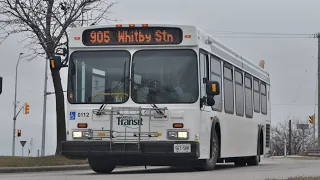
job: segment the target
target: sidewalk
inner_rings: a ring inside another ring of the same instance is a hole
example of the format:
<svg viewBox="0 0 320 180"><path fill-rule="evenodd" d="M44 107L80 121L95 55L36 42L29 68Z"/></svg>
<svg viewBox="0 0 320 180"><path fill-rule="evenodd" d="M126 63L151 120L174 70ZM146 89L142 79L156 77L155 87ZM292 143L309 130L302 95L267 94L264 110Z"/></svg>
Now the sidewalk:
<svg viewBox="0 0 320 180"><path fill-rule="evenodd" d="M0 174L3 173L14 173L31 172L39 172L56 171L63 171L80 170L89 170L91 169L89 165L69 165L65 166L52 166L34 167L16 167L0 168Z"/></svg>

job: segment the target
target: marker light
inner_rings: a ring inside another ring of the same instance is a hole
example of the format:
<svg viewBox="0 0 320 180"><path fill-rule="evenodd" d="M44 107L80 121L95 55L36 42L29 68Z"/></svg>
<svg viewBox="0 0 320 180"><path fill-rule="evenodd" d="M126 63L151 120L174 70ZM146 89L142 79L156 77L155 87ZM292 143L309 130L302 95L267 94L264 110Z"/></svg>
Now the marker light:
<svg viewBox="0 0 320 180"><path fill-rule="evenodd" d="M78 123L77 126L79 128L87 128L88 127L87 123Z"/></svg>
<svg viewBox="0 0 320 180"><path fill-rule="evenodd" d="M184 127L183 123L174 123L173 126L173 128L183 128Z"/></svg>

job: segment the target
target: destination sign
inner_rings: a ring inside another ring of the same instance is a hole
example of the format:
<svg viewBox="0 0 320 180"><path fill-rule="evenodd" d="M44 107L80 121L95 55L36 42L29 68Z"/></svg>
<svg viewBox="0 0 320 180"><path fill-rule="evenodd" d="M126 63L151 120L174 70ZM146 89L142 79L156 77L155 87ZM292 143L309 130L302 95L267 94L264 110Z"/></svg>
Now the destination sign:
<svg viewBox="0 0 320 180"><path fill-rule="evenodd" d="M82 41L84 45L89 46L117 45L153 45L176 44L181 44L183 35L181 28L165 27L129 27L127 28L109 28L89 29L85 30L82 35Z"/></svg>

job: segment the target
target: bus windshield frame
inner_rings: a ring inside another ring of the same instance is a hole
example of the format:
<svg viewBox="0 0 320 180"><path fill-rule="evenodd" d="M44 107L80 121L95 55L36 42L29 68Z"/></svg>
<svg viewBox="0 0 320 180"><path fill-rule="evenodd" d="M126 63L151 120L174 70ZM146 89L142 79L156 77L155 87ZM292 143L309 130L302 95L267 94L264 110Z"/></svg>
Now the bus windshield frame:
<svg viewBox="0 0 320 180"><path fill-rule="evenodd" d="M142 49L131 53L127 50L99 50L73 51L70 57L68 76L68 100L70 104L122 104L127 102L131 98L136 104L193 104L198 100L199 96L198 71L198 56L195 50L191 49ZM131 82L129 79L129 70L131 70ZM92 81L96 81L95 86ZM102 87L97 89L97 86Z"/></svg>

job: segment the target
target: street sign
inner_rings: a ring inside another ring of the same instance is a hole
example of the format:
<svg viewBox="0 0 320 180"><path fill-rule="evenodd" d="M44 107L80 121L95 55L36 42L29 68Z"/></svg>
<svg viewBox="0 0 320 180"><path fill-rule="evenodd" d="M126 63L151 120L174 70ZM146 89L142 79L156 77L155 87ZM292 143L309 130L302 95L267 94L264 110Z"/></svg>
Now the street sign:
<svg viewBox="0 0 320 180"><path fill-rule="evenodd" d="M23 148L26 143L26 141L20 141L20 142L22 146Z"/></svg>
<svg viewBox="0 0 320 180"><path fill-rule="evenodd" d="M307 124L297 124L297 128L300 129L308 129L309 127L309 125Z"/></svg>

